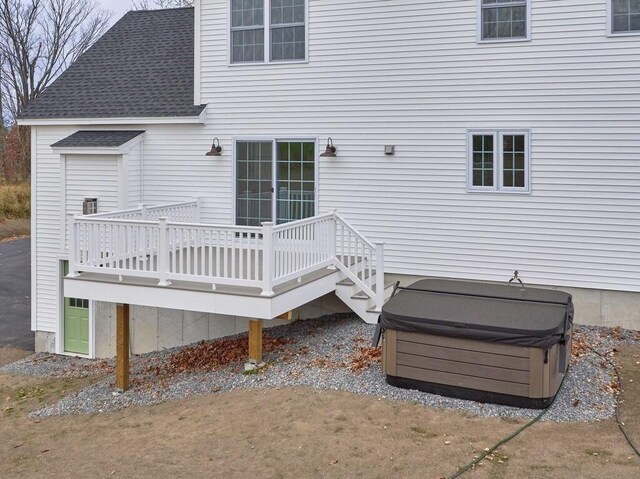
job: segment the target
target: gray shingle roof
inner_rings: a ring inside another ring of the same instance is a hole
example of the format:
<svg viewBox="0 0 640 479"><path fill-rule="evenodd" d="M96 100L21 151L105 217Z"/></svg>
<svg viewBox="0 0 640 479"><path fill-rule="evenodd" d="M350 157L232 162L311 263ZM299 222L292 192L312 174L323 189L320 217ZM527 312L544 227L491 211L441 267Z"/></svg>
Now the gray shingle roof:
<svg viewBox="0 0 640 479"><path fill-rule="evenodd" d="M20 115L20 119L120 118L125 117L197 117L204 109L205 105L194 106L194 16L193 7L151 11L131 11L124 16L35 100L28 105Z"/></svg>
<svg viewBox="0 0 640 479"><path fill-rule="evenodd" d="M75 133L50 146L59 148L62 147L82 147L86 148L91 147L117 147L121 146L145 132L143 131L127 131L123 130L115 131L100 131L96 130L88 131L83 130Z"/></svg>

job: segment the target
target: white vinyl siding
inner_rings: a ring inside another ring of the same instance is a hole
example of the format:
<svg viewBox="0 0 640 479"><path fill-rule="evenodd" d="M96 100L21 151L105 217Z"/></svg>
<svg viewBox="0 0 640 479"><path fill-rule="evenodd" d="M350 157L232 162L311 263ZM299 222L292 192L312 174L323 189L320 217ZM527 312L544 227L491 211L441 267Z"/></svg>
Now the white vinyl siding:
<svg viewBox="0 0 640 479"><path fill-rule="evenodd" d="M282 64L266 70L261 64L229 68L224 30L229 18L225 2L202 0L202 101L208 104L209 139L201 141L201 155L210 147L210 138L218 135L227 152L234 137L332 137L339 156L318 159L319 212L335 208L373 241L384 241L386 264L390 272L487 280L506 281L517 268L528 283L640 291L640 163L637 158L640 150L640 94L636 85L640 69L640 49L634 37L608 39L606 27L607 3L600 0L530 1L532 42L477 43L477 2L407 0L400 2L366 0L309 2L309 63L304 66ZM532 133L531 195L469 194L466 189L468 129L530 129ZM220 173L216 178L216 213L229 208L228 221L233 222L231 186L231 154L214 160ZM396 145L395 156L384 155L384 145Z"/></svg>
<svg viewBox="0 0 640 479"><path fill-rule="evenodd" d="M65 185L66 213L82 214L82 205L85 198L98 198L98 212L104 212L117 210L119 206L118 199L118 157L111 155L66 155L66 181Z"/></svg>
<svg viewBox="0 0 640 479"><path fill-rule="evenodd" d="M59 256L61 252L61 212L64 206L61 200L61 163L60 154L51 151L50 145L75 132L75 130L64 127L37 127L35 132L36 144L34 149L36 157L32 164L36 180L35 188L32 192L32 209L36 216L35 230L30 233L35 240L35 251L32 251L32 260L35 264L32 280L35 296L34 307L31 312L35 329L39 331L57 332L60 303L59 284Z"/></svg>
<svg viewBox="0 0 640 479"><path fill-rule="evenodd" d="M229 7L226 1L202 0L202 102L209 104L207 125L135 125L144 131L144 203L155 204L202 197L204 222L234 224L233 138L320 138L319 152L324 151L324 139L332 136L339 156L317 159L318 212L335 208L372 241L384 241L387 272L469 279L506 281L518 268L526 283L640 292L640 135L639 49L637 36L607 37L607 3L600 0L531 1L533 42L477 43L477 3L469 2L407 0L400 2L365 0L308 2L309 64L289 64L229 66ZM51 151L50 145L84 127L35 127L35 277L37 330L55 331L58 303L57 275L60 247L60 155ZM467 187L467 128L482 129L531 129L531 195L468 194ZM221 157L205 157L216 135L224 149ZM395 145L395 156L384 155L384 145Z"/></svg>
<svg viewBox="0 0 640 479"><path fill-rule="evenodd" d="M137 207L142 201L142 176L143 172L142 157L144 149L144 144L143 142L135 146L123 157L126 177L126 189L127 207Z"/></svg>

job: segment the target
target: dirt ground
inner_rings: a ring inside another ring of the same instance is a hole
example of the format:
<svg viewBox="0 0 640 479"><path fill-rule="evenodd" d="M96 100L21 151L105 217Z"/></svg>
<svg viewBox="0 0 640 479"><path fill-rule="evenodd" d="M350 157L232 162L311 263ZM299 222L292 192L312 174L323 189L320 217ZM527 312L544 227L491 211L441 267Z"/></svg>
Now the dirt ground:
<svg viewBox="0 0 640 479"><path fill-rule="evenodd" d="M0 220L0 241L4 241L21 237L28 236L30 233L30 219L9 219L7 220Z"/></svg>
<svg viewBox="0 0 640 479"><path fill-rule="evenodd" d="M438 478L450 475L480 451L518 428L522 421L481 418L404 403L387 401L345 393L306 389L246 390L195 398L148 407L135 407L117 413L56 418L33 422L24 418L28 412L86 384L88 380L61 380L0 376L0 478L29 477L69 478L138 477L311 478ZM634 456L612 420L602 422L566 424L538 423L501 448L493 458L461 477L484 479L515 478L640 478L640 459ZM621 351L627 388L623 415L634 438L640 439L640 366L640 348ZM24 356L21 351L0 349L0 365Z"/></svg>

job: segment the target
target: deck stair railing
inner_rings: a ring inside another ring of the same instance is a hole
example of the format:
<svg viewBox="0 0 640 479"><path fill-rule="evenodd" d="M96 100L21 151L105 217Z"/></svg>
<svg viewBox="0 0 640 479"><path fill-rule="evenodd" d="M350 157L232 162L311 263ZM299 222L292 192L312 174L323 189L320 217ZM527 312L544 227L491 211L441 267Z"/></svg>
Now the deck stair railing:
<svg viewBox="0 0 640 479"><path fill-rule="evenodd" d="M83 272L156 279L163 287L174 281L206 283L214 289L219 285L260 288L263 296L274 296L274 287L326 268L337 268L375 302L376 309L381 308L383 302L384 276L376 273L384 271L383 245L371 243L335 211L275 226L269 222L262 223L261 227L217 225L200 223L198 201L155 207L145 207L112 213L69 217L69 264L70 276L76 276Z"/></svg>
<svg viewBox="0 0 640 479"><path fill-rule="evenodd" d="M336 233L335 238L335 254L337 267L366 294L375 301L375 311L380 312L384 301L384 243L371 243L352 226L338 213L334 211Z"/></svg>

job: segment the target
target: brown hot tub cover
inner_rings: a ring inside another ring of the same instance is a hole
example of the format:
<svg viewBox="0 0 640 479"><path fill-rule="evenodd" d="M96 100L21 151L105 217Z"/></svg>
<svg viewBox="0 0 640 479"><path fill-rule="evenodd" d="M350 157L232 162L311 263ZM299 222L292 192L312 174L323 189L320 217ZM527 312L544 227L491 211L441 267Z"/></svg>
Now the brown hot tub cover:
<svg viewBox="0 0 640 479"><path fill-rule="evenodd" d="M435 279L425 279L417 282L406 288L401 288L383 307L380 322L382 329L420 333L548 349L563 340L573 321L573 307L571 294L560 291L526 288L514 285L478 283L473 282Z"/></svg>

